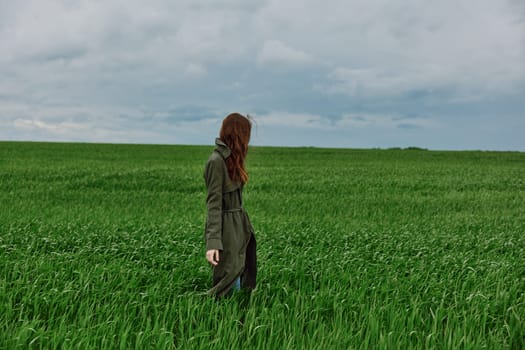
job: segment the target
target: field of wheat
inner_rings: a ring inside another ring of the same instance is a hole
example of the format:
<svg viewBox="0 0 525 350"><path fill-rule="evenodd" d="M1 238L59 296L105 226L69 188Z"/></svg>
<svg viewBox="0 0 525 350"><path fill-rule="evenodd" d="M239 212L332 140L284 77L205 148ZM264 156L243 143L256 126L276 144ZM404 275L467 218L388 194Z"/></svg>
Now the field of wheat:
<svg viewBox="0 0 525 350"><path fill-rule="evenodd" d="M372 150L252 147L248 156L249 181L244 192L245 205L257 233L259 266L258 285L250 297L242 293L218 302L206 296L212 276L204 257L205 188L202 173L212 146L124 145L0 142L0 349L85 349L241 349L521 349L525 347L525 154L516 152L446 152L411 149Z"/></svg>

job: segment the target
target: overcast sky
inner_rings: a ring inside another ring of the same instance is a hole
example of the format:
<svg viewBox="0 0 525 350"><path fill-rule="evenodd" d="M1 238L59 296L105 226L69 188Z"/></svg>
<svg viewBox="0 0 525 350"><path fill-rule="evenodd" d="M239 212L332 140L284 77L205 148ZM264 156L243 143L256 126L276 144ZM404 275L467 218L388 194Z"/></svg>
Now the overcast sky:
<svg viewBox="0 0 525 350"><path fill-rule="evenodd" d="M233 111L254 115L258 125L252 139L254 145L343 147L358 148L415 146L433 149L525 150L525 0L442 0L433 2L416 0L256 0L155 0L141 1L119 0L88 1L76 0L0 0L0 140L19 140L194 144L213 144L223 117Z"/></svg>

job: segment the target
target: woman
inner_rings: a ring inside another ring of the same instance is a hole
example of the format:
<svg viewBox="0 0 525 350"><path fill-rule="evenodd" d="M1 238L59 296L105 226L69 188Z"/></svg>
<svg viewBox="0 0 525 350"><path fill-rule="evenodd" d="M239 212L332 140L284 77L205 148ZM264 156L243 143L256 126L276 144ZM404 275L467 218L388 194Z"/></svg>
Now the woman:
<svg viewBox="0 0 525 350"><path fill-rule="evenodd" d="M219 298L241 288L252 290L256 284L256 242L253 229L248 216L242 205L242 190L248 179L248 175L245 169L245 163L251 132L251 120L238 113L232 113L223 120L219 138L216 139L216 147L207 162L204 174L207 190L207 217L205 230L206 250L206 258L212 266L213 274L212 280L213 286L208 293Z"/></svg>

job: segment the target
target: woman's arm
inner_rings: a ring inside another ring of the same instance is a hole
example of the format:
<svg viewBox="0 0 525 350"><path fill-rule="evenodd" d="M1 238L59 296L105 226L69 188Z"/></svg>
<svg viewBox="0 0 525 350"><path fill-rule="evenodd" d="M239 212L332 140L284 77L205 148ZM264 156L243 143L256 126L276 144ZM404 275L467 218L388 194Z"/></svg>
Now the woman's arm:
<svg viewBox="0 0 525 350"><path fill-rule="evenodd" d="M206 244L207 258L209 251L213 250L217 251L210 254L213 259L209 262L213 264L213 261L218 261L218 251L223 249L222 240L222 193L224 177L223 160L219 158L212 158L207 163L205 171L205 180L207 188L207 199L206 203L207 209L207 216L205 233L206 239Z"/></svg>

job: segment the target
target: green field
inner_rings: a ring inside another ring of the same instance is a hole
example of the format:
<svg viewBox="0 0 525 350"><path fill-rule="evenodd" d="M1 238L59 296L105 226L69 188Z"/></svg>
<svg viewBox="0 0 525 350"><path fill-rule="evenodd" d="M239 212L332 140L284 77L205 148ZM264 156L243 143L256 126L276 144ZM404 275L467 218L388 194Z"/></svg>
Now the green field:
<svg viewBox="0 0 525 350"><path fill-rule="evenodd" d="M258 286L247 306L243 294L218 302L204 295L210 284L210 271L204 257L205 191L202 172L212 147L191 146L68 144L0 142L0 348L85 349L241 349L521 349L525 347L525 152L445 152L418 150L361 150L252 147L247 164L251 178L245 190L245 204L255 228L258 241L259 273Z"/></svg>

